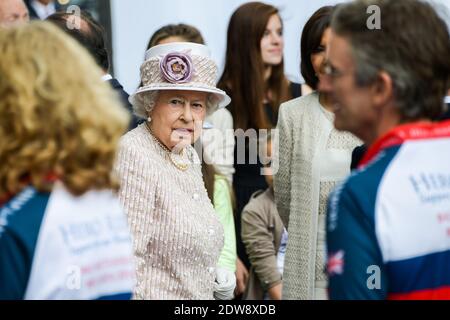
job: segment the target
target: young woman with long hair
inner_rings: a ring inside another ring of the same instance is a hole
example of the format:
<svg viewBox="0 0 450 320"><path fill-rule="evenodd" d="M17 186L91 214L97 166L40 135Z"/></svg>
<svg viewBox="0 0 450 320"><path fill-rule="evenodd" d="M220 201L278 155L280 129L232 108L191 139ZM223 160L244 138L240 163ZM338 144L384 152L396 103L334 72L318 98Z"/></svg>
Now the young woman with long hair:
<svg viewBox="0 0 450 320"><path fill-rule="evenodd" d="M244 289L249 263L240 234L240 218L242 209L248 202L254 192L267 189L267 184L264 177L261 173L263 166L260 160L253 161L257 156L257 150L248 147L254 144L254 139L258 139L258 134L250 138L244 138L244 132L252 128L257 132L261 129L272 129L277 124L278 108L281 103L301 94L300 85L289 82L284 73L283 52L284 47L283 34L283 24L278 9L273 6L259 2L252 2L241 5L233 14L228 25L226 57L224 70L217 86L231 95L232 103L228 108L233 116L234 130L243 129L235 132L236 139L245 139L245 143L241 144L236 141L234 156L234 169L233 186L236 196L237 213L236 224L238 258L238 293Z"/></svg>

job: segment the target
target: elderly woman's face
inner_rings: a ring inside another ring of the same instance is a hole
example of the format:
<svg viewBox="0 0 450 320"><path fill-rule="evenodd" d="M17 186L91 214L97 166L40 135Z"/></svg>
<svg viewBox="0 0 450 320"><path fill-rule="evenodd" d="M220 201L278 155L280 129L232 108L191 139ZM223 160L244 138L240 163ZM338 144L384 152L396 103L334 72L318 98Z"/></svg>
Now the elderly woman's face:
<svg viewBox="0 0 450 320"><path fill-rule="evenodd" d="M180 148L193 143L199 138L202 128L202 123L206 115L206 109L207 93L201 92L178 90L164 90L159 92L158 98L153 109L150 114L152 120L150 124L153 134L167 147L171 150L176 146Z"/></svg>

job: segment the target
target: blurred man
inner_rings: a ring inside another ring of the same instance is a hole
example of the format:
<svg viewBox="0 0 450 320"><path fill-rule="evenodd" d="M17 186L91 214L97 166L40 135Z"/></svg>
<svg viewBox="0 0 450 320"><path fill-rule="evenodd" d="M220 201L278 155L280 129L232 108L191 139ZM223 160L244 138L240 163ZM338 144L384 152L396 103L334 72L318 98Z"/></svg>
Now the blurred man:
<svg viewBox="0 0 450 320"><path fill-rule="evenodd" d="M30 14L30 18L34 20L44 20L49 16L53 14L60 9L61 6L56 2L52 0L25 0L25 2L28 8Z"/></svg>
<svg viewBox="0 0 450 320"><path fill-rule="evenodd" d="M442 113L450 72L450 43L447 25L436 13L430 4L416 0L361 0L339 5L332 19L332 34L329 46L326 75L320 85L320 90L333 96L335 104L335 127L340 130L347 130L361 138L368 147L360 166L330 197L327 219L328 274L330 278L330 299L450 299L450 121L431 122ZM379 28L368 22L373 11L378 12Z"/></svg>
<svg viewBox="0 0 450 320"><path fill-rule="evenodd" d="M19 24L24 23L29 21L29 14L27 8L22 0L0 0L0 27L10 27Z"/></svg>
<svg viewBox="0 0 450 320"><path fill-rule="evenodd" d="M73 14L62 12L55 13L47 18L47 21L53 23L79 42L84 48L88 50L104 73L103 80L109 82L110 84L117 93L123 105L133 114L132 107L128 100L129 95L124 90L121 84L108 73L110 65L109 61L108 52L106 48L104 36L104 31L101 25L97 23L89 13L82 11L80 17ZM130 124L130 129L136 127L139 121L137 117L133 117Z"/></svg>

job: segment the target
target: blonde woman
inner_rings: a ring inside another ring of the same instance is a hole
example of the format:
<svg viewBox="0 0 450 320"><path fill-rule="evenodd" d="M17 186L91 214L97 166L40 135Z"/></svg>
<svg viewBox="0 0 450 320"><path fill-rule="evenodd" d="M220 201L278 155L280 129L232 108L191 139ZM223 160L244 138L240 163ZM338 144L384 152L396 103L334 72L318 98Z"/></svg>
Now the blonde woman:
<svg viewBox="0 0 450 320"><path fill-rule="evenodd" d="M204 118L219 108L225 106L231 101L225 92L214 87L218 69L205 45L191 43L172 43L155 46L147 51L145 61L141 67L141 77L142 85L130 99L135 109L135 113L147 121L126 134L121 141L117 169L121 182L120 198L125 207L133 233L135 255L138 261L136 299L210 299L231 296L235 286L234 273L224 268L217 268L218 259L224 242L223 228L208 196L202 178L200 162L196 152L191 145L200 137Z"/></svg>
<svg viewBox="0 0 450 320"><path fill-rule="evenodd" d="M124 214L114 191L119 188L111 174L118 142L127 125L128 115L116 101L110 88L100 80L101 73L90 56L74 41L50 24L37 22L16 29L0 30L0 131L0 299L103 299L130 298L134 285L134 268L131 239Z"/></svg>

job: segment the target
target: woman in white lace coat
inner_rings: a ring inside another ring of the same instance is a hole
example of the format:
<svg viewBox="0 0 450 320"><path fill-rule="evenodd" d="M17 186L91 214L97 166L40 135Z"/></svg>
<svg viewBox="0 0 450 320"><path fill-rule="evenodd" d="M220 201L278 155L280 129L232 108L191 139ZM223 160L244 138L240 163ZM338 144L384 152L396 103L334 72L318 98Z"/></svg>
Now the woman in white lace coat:
<svg viewBox="0 0 450 320"><path fill-rule="evenodd" d="M308 95L292 100L281 105L277 127L279 131L279 144L278 171L274 178L275 198L280 215L289 233L283 278L283 299L327 299L327 280L324 272L325 258L325 222L326 204L329 193L339 181L349 174L352 150L361 143L351 134L335 130L333 124L334 116L330 97L314 92ZM316 89L320 78L325 60L325 52L329 37L329 26L332 7L323 7L314 13L305 26L302 36L301 45L302 62L301 67L302 75L310 87Z"/></svg>
<svg viewBox="0 0 450 320"><path fill-rule="evenodd" d="M228 104L230 99L224 92L215 87L217 67L210 57L209 50L202 44L172 43L152 47L146 54L146 59L141 68L142 85L130 99L137 115L148 120L122 137L116 168L121 184L119 196L125 208L133 236L134 252L137 262L137 286L133 296L138 299L212 299L216 297L224 299L232 297L235 285L234 273L217 267L218 258L223 245L223 229L204 187L199 159L191 145L199 138L205 116Z"/></svg>

